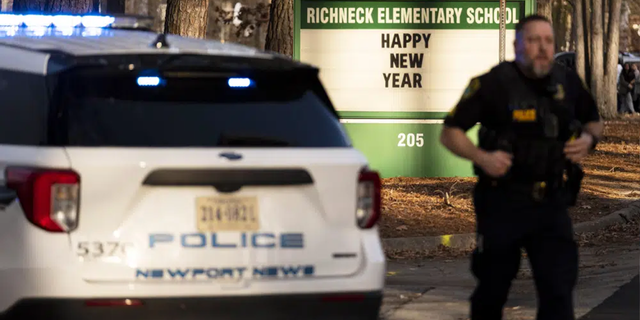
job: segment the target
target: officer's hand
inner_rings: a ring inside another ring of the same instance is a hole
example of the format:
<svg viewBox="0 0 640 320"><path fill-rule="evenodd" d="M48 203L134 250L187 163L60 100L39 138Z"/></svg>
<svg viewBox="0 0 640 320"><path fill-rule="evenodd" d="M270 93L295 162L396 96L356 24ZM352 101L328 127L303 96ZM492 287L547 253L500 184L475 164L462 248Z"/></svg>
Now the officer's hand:
<svg viewBox="0 0 640 320"><path fill-rule="evenodd" d="M503 176L507 173L512 164L512 155L503 151L497 150L499 151L486 152L480 157L478 165L482 168L485 173L490 176L495 178Z"/></svg>
<svg viewBox="0 0 640 320"><path fill-rule="evenodd" d="M565 144L564 152L568 159L575 163L580 161L588 155L591 146L593 142L593 138L590 134L586 133L582 133L580 138L569 142Z"/></svg>

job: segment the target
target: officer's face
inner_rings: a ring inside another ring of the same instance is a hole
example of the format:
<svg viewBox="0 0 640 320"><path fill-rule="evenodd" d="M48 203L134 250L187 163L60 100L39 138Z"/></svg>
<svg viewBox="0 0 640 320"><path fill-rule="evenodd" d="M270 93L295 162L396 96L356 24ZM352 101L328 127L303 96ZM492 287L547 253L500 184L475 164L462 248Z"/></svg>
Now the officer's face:
<svg viewBox="0 0 640 320"><path fill-rule="evenodd" d="M554 37L553 30L550 24L544 21L533 21L526 24L517 39L515 44L516 58L522 65L530 70L536 77L543 77L549 73L553 64L553 57L555 52L554 43Z"/></svg>

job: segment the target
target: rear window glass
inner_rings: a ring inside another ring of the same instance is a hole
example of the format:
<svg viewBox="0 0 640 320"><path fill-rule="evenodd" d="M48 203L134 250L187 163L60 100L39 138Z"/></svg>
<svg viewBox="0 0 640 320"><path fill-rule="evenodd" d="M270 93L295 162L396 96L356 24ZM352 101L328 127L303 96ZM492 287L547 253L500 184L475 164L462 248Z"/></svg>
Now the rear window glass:
<svg viewBox="0 0 640 320"><path fill-rule="evenodd" d="M87 73L75 75L60 83L61 95L58 99L62 116L55 125L58 144L93 147L100 146L129 147L297 147L349 147L350 143L317 77L309 79L302 79L291 76L264 75L251 77L254 85L248 88L231 88L228 83L229 76L212 74L162 76L163 84L159 86L142 87L137 84L138 75L107 75Z"/></svg>

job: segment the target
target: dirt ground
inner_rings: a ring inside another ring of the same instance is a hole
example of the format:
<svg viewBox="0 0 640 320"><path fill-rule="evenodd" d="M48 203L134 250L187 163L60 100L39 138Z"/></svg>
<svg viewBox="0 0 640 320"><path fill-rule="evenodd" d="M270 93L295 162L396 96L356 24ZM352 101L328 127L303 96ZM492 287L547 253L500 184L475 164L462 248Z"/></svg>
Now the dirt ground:
<svg viewBox="0 0 640 320"><path fill-rule="evenodd" d="M383 178L383 211L380 223L381 236L385 238L427 236L473 232L475 220L471 192L476 178ZM583 168L586 174L577 205L570 210L573 221L578 222L592 220L622 208L631 201L640 199L640 117L628 116L620 119L605 122L605 138L599 144L596 151L583 161Z"/></svg>
<svg viewBox="0 0 640 320"><path fill-rule="evenodd" d="M620 245L636 245L640 240L640 235L638 231L640 228L640 217L637 216L629 221L612 225L603 229L592 232L578 233L574 236L580 248L598 248L599 251L605 251ZM472 249L457 249L441 246L433 249L421 250L394 250L386 249L385 253L389 261L412 261L410 260L419 261L423 259L445 259L468 258L472 252ZM523 257L527 254L523 252Z"/></svg>

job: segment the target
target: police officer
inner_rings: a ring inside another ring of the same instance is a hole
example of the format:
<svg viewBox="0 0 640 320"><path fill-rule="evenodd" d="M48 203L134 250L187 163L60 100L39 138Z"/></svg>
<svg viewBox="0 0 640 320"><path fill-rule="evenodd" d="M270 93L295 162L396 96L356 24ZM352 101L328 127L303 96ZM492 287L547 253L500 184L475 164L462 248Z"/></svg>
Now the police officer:
<svg viewBox="0 0 640 320"><path fill-rule="evenodd" d="M578 250L573 238L572 223L568 213L571 198L566 177L568 168L572 168L592 150L602 134L603 126L594 101L577 74L554 62L554 36L551 24L544 16L532 15L521 20L516 26L515 61L502 62L483 75L472 79L459 102L446 118L441 140L444 146L457 155L473 162L478 179L474 192L474 203L476 214L477 244L471 258L471 269L477 281L477 286L471 297L471 320L501 320L511 283L520 268L521 248L525 249L530 262L538 295L538 320L575 320L572 297L578 271ZM481 124L478 147L465 135L477 122Z"/></svg>

